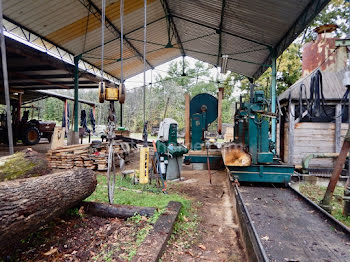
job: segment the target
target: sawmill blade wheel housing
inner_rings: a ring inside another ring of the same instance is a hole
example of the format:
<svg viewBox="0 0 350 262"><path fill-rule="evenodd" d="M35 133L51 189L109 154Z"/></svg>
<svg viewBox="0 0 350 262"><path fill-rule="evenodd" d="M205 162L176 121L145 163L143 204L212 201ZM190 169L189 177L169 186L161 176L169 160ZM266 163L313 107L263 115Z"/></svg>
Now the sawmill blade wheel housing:
<svg viewBox="0 0 350 262"><path fill-rule="evenodd" d="M205 107L207 122L208 125L216 120L218 115L218 99L211 95L206 93L201 93L203 94L199 94L192 98L191 102L190 103L190 112L191 118L194 114L199 113L200 115L203 111Z"/></svg>

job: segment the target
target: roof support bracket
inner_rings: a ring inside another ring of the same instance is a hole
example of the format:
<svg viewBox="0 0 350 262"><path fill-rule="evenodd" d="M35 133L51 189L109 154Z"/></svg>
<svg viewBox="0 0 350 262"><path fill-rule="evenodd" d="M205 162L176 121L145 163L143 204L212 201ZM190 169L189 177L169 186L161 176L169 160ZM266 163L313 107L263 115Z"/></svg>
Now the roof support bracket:
<svg viewBox="0 0 350 262"><path fill-rule="evenodd" d="M172 29L177 41L177 43L180 48L182 56L186 56L185 51L179 35L175 24L173 20L173 17L170 11L169 6L167 2L167 0L161 0L161 2L165 15L167 18L172 28Z"/></svg>
<svg viewBox="0 0 350 262"><path fill-rule="evenodd" d="M96 12L91 11L91 15L92 14L98 18L100 21L101 19L102 11L98 8L92 0L79 0L81 4L82 4L87 8L88 8L90 4L95 11ZM117 37L120 37L121 33L119 29L114 25L110 19L106 16L105 21L106 19L106 27L110 29L112 32L117 34ZM124 40L131 49L140 57L141 61L143 61L143 56L140 52L124 35ZM150 63L150 62L146 60L146 62L150 68L154 68Z"/></svg>
<svg viewBox="0 0 350 262"><path fill-rule="evenodd" d="M223 27L224 11L226 3L226 0L222 0L221 16L220 19L219 29L216 30L216 31L219 35L219 42L217 62L217 66L219 66L220 59L222 55L222 29Z"/></svg>

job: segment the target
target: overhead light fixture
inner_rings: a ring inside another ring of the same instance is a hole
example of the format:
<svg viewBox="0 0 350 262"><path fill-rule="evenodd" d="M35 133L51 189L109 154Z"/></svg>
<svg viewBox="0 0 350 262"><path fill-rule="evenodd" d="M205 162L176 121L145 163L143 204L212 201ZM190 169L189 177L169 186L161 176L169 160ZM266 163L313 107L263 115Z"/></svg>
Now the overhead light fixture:
<svg viewBox="0 0 350 262"><path fill-rule="evenodd" d="M165 47L166 48L173 48L174 47L170 40L169 40Z"/></svg>
<svg viewBox="0 0 350 262"><path fill-rule="evenodd" d="M185 73L185 56L183 55L182 71L182 75L180 76L184 77L188 75Z"/></svg>
<svg viewBox="0 0 350 262"><path fill-rule="evenodd" d="M228 55L222 55L221 60L221 71L219 71L223 74L226 74L227 70Z"/></svg>

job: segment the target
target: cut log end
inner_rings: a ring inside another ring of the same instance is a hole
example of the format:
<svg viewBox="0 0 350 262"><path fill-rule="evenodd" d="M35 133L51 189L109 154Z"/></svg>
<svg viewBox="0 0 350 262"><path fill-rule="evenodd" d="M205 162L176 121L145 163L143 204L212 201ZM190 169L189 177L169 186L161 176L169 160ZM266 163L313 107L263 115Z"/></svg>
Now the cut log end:
<svg viewBox="0 0 350 262"><path fill-rule="evenodd" d="M250 166L251 164L251 157L249 153L247 153L241 145L233 143L229 143L224 145L223 145L221 150L222 152L223 159L226 166Z"/></svg>

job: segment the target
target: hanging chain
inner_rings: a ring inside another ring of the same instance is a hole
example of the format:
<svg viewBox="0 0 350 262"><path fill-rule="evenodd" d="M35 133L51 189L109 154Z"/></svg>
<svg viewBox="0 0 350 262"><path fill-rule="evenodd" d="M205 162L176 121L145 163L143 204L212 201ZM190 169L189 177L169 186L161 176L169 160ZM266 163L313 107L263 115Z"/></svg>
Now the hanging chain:
<svg viewBox="0 0 350 262"><path fill-rule="evenodd" d="M108 193L109 203L113 205L114 199L114 193L116 177L116 170L115 166L116 164L114 150L114 134L116 118L115 110L114 105L114 101L111 101L109 106L108 119L107 139L108 143L108 163L107 169L108 185Z"/></svg>

